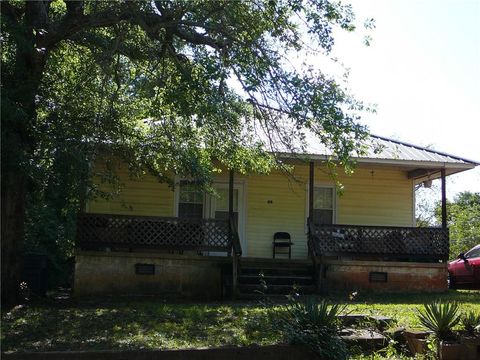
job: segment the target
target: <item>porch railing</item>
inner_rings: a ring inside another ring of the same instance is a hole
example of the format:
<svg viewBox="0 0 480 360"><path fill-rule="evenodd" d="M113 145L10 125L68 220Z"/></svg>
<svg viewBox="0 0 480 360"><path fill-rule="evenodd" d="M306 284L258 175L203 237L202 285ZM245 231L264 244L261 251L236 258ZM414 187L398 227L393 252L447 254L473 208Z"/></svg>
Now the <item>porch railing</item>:
<svg viewBox="0 0 480 360"><path fill-rule="evenodd" d="M173 250L188 250L225 252L230 253L232 245L228 220L205 219L197 220L168 217L97 214L86 213L79 215L77 226L77 247L84 249L92 249L109 247L130 248L149 248Z"/></svg>
<svg viewBox="0 0 480 360"><path fill-rule="evenodd" d="M433 261L447 261L449 252L449 229L438 228L370 226L344 225L321 225L309 223L309 251L317 256L360 256L379 257L384 259L420 261L424 260Z"/></svg>

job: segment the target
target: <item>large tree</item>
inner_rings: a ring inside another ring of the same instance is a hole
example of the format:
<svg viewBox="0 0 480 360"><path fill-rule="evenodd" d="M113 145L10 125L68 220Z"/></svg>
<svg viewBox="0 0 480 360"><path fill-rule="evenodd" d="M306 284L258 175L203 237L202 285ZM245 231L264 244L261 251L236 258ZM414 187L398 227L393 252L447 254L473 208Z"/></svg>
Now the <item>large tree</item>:
<svg viewBox="0 0 480 360"><path fill-rule="evenodd" d="M332 29L336 26L351 31L353 18L350 7L329 0L239 1L56 1L1 1L2 75L2 184L1 188L2 298L4 302L15 302L19 278L20 256L23 250L27 201L36 202L35 191L41 188L44 200L58 209L80 209L82 201L96 189L88 183L92 168L88 166L101 149L125 160L132 169L147 170L163 181L171 181L170 174L179 173L208 182L218 161L228 168L241 172L264 171L281 162L273 156L276 152L301 150L308 131L332 149L340 163L347 163L350 154L358 149L365 134L352 111L363 107L349 97L338 83L314 67L297 65L289 59L295 54L326 55L333 45ZM70 204L58 189L77 194L75 202Z"/></svg>
<svg viewBox="0 0 480 360"><path fill-rule="evenodd" d="M447 225L449 229L450 241L450 258L453 259L463 252L466 252L474 246L480 243L480 193L476 193L465 191L455 195L453 201L447 200ZM417 190L416 197L417 202L416 213L417 226L441 226L442 220L442 205L440 200L436 200L434 194L439 194L440 190L438 184L434 184L430 189L420 188Z"/></svg>
<svg viewBox="0 0 480 360"><path fill-rule="evenodd" d="M466 252L474 246L480 244L480 193L474 193L466 191L456 195L453 201L447 203L447 223L450 233L450 258L454 258L463 252ZM437 222L441 222L441 204L437 202L435 212Z"/></svg>

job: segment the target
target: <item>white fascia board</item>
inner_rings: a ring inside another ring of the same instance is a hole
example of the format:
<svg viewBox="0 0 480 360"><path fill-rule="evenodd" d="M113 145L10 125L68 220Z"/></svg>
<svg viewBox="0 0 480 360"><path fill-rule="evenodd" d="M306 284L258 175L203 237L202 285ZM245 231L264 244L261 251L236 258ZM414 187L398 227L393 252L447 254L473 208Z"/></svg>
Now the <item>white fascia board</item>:
<svg viewBox="0 0 480 360"><path fill-rule="evenodd" d="M365 158L353 158L357 163L370 164L378 164L400 166L412 167L423 168L436 168L457 169L466 170L475 168L476 164L469 163L451 162L442 162L426 161L404 160L383 159Z"/></svg>
<svg viewBox="0 0 480 360"><path fill-rule="evenodd" d="M413 160L391 159L363 158L353 157L351 158L360 164L369 164L376 165L374 164L386 165L410 167L440 169L438 168L457 169L461 171L475 168L478 165L474 163L448 162L420 161ZM337 161L338 157L312 154L300 154L276 153L279 157L287 159L307 159L321 161L325 161L329 160L333 161Z"/></svg>

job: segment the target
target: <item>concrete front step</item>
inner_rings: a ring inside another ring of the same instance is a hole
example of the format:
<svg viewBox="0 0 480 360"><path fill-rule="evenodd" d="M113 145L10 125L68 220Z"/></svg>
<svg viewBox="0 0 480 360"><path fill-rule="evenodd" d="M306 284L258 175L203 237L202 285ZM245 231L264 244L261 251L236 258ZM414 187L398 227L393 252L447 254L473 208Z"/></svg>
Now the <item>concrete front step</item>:
<svg viewBox="0 0 480 360"><path fill-rule="evenodd" d="M241 266L239 274L242 275L257 275L262 274L266 276L311 276L313 272L313 269L309 267L287 268L275 267L255 267Z"/></svg>
<svg viewBox="0 0 480 360"><path fill-rule="evenodd" d="M287 295L281 294L273 294L251 293L243 293L239 292L236 297L236 299L241 300L245 300L260 301L260 302L266 298L270 301L272 301L276 303L284 303L288 302L288 298Z"/></svg>
<svg viewBox="0 0 480 360"><path fill-rule="evenodd" d="M254 258L241 258L239 263L238 280L238 292L239 298L248 299L257 299L266 295L272 297L278 296L280 300L285 299L285 295L291 294L294 290L301 294L311 294L316 292L314 277L314 270L311 260L305 259L276 259ZM226 267L225 271L223 283L227 290L231 287L231 276L229 271ZM264 282L267 286L266 292L263 286Z"/></svg>
<svg viewBox="0 0 480 360"><path fill-rule="evenodd" d="M295 291L302 294L308 294L315 293L316 289L313 274L313 267L311 262L303 260L273 259L241 259L238 281L238 288L240 293L245 294L279 294L288 295ZM264 283L267 288L264 288Z"/></svg>
<svg viewBox="0 0 480 360"><path fill-rule="evenodd" d="M264 286L255 284L238 284L238 289L240 294L264 294L268 295L273 294L287 295L295 292L301 294L312 294L316 292L316 287L313 285L300 285L296 286L288 285L280 285L270 284L265 288Z"/></svg>
<svg viewBox="0 0 480 360"><path fill-rule="evenodd" d="M279 265L283 267L289 267L289 266L293 267L298 266L307 266L312 265L312 261L309 259L298 259L278 258L272 259L274 258L259 258L245 257L241 257L240 260L241 264L244 264L250 266L257 266L261 265L270 264Z"/></svg>
<svg viewBox="0 0 480 360"><path fill-rule="evenodd" d="M388 339L384 336L378 332L370 329L358 329L352 328L350 329L343 329L340 334L341 339L347 343L347 344L357 346L370 353L381 349L388 344Z"/></svg>
<svg viewBox="0 0 480 360"><path fill-rule="evenodd" d="M239 284L259 284L263 281L268 285L286 285L293 286L294 284L301 285L313 285L314 281L311 275L300 276L296 275L269 275L261 276L250 274L243 274L239 276Z"/></svg>
<svg viewBox="0 0 480 360"><path fill-rule="evenodd" d="M299 260L277 259L255 259L250 258L246 259L240 259L240 267L262 269L304 269L311 268L313 264L311 261Z"/></svg>

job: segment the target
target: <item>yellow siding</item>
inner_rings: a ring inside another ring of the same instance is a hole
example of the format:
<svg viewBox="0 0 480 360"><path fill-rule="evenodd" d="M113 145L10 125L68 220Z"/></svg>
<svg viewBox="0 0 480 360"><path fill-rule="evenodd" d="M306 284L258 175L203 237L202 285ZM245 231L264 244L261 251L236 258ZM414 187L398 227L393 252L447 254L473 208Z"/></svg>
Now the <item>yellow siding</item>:
<svg viewBox="0 0 480 360"><path fill-rule="evenodd" d="M404 226L414 226L413 221L414 214L413 183L411 179L408 179L405 171L392 169L378 168L357 168L351 177L343 176L339 179L345 186L344 195L338 198L337 209L337 223L344 224L367 225Z"/></svg>
<svg viewBox="0 0 480 360"><path fill-rule="evenodd" d="M305 233L306 227L308 166L298 164L295 169L295 176L299 182L287 179L283 174L275 173L265 176L250 176L247 181L247 219L246 223L247 247L248 256L259 257L271 257L273 234L278 231L286 231L290 233L295 244L292 248L292 256L298 258L307 257L307 238ZM336 223L342 224L408 226L413 226L413 182L408 179L405 171L385 168L357 168L352 176L340 175L339 180L344 186L344 194L336 198ZM324 168L315 167L315 185L334 185L333 181Z"/></svg>
<svg viewBox="0 0 480 360"><path fill-rule="evenodd" d="M294 243L292 250L292 257L306 257L307 251L305 229L305 214L306 208L305 183L296 183L296 181L287 179L284 174L274 173L267 176L252 176L247 179L247 219L246 224L247 246L247 255L254 257L272 257L272 249L273 233L281 231L289 232Z"/></svg>
<svg viewBox="0 0 480 360"><path fill-rule="evenodd" d="M117 169L115 172L119 179L121 186L120 194L109 200L99 199L89 202L87 212L98 213L123 214L153 216L174 216L174 192L165 184L159 183L155 177L147 174L138 179L131 179L128 170L124 166ZM108 189L106 185L100 187L105 190Z"/></svg>
<svg viewBox="0 0 480 360"><path fill-rule="evenodd" d="M245 194L245 234L247 241L247 257L272 257L272 248L273 234L278 231L290 232L293 241L292 254L294 258L307 257L307 249L306 226L308 165L296 165L295 170L296 181L278 172L267 175L235 176L236 182L243 183ZM352 176L340 175L339 179L344 185L344 194L336 198L336 224L413 226L413 182L407 178L406 172L399 169L383 167L376 168L357 168ZM119 196L109 201L101 200L89 203L88 212L145 215L174 216L174 193L166 184L160 184L153 176L146 175L140 180L130 180L126 169L119 169L118 174L124 187ZM333 181L326 170L317 166L315 170L315 185L334 185ZM225 171L216 179L221 182L227 182L228 175Z"/></svg>

